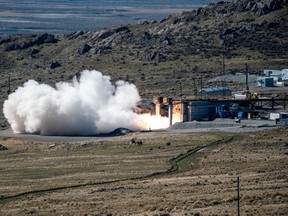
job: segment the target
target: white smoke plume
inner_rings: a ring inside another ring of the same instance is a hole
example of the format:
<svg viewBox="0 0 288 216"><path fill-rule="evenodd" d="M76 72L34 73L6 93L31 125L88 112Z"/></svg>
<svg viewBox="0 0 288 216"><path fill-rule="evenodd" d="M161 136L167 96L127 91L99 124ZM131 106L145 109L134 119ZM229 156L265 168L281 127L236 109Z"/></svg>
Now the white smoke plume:
<svg viewBox="0 0 288 216"><path fill-rule="evenodd" d="M79 81L75 76L72 83L61 82L56 84L56 88L30 80L20 87L13 93L9 95L8 99L4 103L3 112L15 133L34 133L44 135L91 135L110 132L117 128L122 127L134 130L163 128L167 126L168 122L166 118L159 118L148 115L150 114L140 115L133 112L140 98L138 91L135 85L124 81L117 81L115 85L112 84L109 76L103 76L101 72L95 70L91 71L86 70L82 72ZM155 126L154 123L161 124Z"/></svg>

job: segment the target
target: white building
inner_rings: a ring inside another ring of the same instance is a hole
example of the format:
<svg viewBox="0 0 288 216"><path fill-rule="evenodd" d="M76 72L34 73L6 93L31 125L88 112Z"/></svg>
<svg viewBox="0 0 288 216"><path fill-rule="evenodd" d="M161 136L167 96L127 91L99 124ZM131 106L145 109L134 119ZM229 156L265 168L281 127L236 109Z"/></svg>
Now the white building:
<svg viewBox="0 0 288 216"><path fill-rule="evenodd" d="M285 81L283 80L288 80L288 69L283 69L282 72L282 80Z"/></svg>
<svg viewBox="0 0 288 216"><path fill-rule="evenodd" d="M267 69L263 71L264 75L267 77L273 77L282 76L282 70L273 70Z"/></svg>
<svg viewBox="0 0 288 216"><path fill-rule="evenodd" d="M267 69L263 71L264 75L267 77L273 77L274 79L274 81L281 81L288 80L288 69L277 70L273 70Z"/></svg>

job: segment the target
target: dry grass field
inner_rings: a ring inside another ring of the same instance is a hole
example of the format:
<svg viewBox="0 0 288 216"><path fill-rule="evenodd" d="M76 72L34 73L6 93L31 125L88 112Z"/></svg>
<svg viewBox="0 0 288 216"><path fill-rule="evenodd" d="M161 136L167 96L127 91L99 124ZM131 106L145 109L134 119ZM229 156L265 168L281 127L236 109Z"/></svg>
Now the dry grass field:
<svg viewBox="0 0 288 216"><path fill-rule="evenodd" d="M131 133L124 136L114 137L110 139L76 143L41 143L2 139L1 144L9 149L0 153L0 171L1 175L0 188L0 215L237 215L237 176L240 176L240 203L241 215L287 215L288 209L288 142L286 136L288 129L284 127L273 130L242 134L200 133L176 133L170 134L165 132L151 133ZM197 152L192 151L198 148Z"/></svg>

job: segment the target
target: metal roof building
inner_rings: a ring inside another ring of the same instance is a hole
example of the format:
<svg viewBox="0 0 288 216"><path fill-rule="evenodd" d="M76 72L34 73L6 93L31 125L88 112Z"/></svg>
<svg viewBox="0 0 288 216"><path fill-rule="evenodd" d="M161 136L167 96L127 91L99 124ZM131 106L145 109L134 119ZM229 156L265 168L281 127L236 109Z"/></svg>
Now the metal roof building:
<svg viewBox="0 0 288 216"><path fill-rule="evenodd" d="M232 92L229 88L225 87L214 87L210 88L205 88L200 90L197 94L198 97L203 98L213 98L217 97L232 96Z"/></svg>
<svg viewBox="0 0 288 216"><path fill-rule="evenodd" d="M280 70L264 70L263 72L266 77L274 77L278 80L288 80L288 69L284 69Z"/></svg>
<svg viewBox="0 0 288 216"><path fill-rule="evenodd" d="M281 76L282 74L282 70L275 70L267 69L263 71L264 75L268 77L273 76Z"/></svg>

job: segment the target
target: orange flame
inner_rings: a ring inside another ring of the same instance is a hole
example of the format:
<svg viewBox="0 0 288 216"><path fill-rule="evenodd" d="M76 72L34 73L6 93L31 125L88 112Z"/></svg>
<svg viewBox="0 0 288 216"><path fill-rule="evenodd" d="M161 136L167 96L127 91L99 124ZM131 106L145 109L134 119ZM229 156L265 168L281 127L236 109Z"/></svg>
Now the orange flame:
<svg viewBox="0 0 288 216"><path fill-rule="evenodd" d="M169 119L167 117L163 117L154 115L146 114L141 114L140 116L139 114L141 124L139 125L141 129L146 130L164 129L169 127Z"/></svg>

